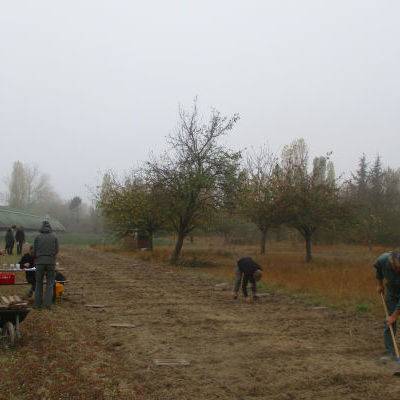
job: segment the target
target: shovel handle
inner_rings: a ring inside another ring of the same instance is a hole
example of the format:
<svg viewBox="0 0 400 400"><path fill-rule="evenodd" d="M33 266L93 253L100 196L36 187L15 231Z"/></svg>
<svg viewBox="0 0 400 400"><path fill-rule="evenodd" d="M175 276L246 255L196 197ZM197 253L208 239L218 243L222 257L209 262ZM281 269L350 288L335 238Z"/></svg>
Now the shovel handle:
<svg viewBox="0 0 400 400"><path fill-rule="evenodd" d="M397 358L398 358L400 364L400 357L398 348L395 337L392 325L389 325L389 327L391 334ZM386 317L389 317L389 315L385 299L383 294L381 291L381 296L385 311Z"/></svg>

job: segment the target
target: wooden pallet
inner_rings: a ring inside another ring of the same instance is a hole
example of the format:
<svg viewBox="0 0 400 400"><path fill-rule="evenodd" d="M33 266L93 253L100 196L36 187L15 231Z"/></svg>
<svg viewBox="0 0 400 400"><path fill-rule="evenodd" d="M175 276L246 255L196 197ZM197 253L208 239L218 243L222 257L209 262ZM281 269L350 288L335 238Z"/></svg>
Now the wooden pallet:
<svg viewBox="0 0 400 400"><path fill-rule="evenodd" d="M0 309L18 309L25 308L29 305L28 304L27 302L22 300L19 296L15 295L11 296L1 296L0 299Z"/></svg>

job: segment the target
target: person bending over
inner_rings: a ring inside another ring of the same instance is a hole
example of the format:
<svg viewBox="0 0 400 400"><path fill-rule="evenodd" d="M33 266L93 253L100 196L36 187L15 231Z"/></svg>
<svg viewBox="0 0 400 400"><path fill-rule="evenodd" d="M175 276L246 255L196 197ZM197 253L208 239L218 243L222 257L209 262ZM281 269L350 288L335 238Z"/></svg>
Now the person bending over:
<svg viewBox="0 0 400 400"><path fill-rule="evenodd" d="M256 281L260 280L262 276L262 267L258 264L250 257L245 257L237 260L236 275L233 297L235 300L237 299L241 281L242 283L242 289L246 302L250 304L250 299L248 295L247 288L248 282L250 282L253 295L253 300L258 300Z"/></svg>

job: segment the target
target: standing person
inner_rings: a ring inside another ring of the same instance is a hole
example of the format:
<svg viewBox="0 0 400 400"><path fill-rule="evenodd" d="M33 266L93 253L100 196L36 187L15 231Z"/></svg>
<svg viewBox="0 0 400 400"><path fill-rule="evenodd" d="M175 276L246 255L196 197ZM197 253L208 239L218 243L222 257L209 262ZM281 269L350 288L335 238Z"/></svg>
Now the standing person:
<svg viewBox="0 0 400 400"><path fill-rule="evenodd" d="M43 221L39 235L35 238L34 245L34 253L36 264L36 277L35 306L38 310L42 308L42 302L46 309L51 309L53 293L53 289L55 281L55 263L59 248L58 240L57 236L53 233L49 221ZM45 274L47 282L46 289L43 302L43 280Z"/></svg>
<svg viewBox="0 0 400 400"><path fill-rule="evenodd" d="M7 254L12 255L13 252L14 240L15 242L13 233L12 228L8 228L8 229L5 236L5 246Z"/></svg>
<svg viewBox="0 0 400 400"><path fill-rule="evenodd" d="M386 318L384 330L384 340L385 352L381 360L381 361L385 362L396 358L393 340L392 339L389 326L391 325L395 335L397 326L396 320L400 315L400 247L390 252L384 253L375 261L374 266L376 269L377 289L376 289L379 294L384 293L384 280L386 280L386 291L385 300L387 305L389 316Z"/></svg>
<svg viewBox="0 0 400 400"><path fill-rule="evenodd" d="M17 242L17 255L21 255L22 251L22 247L24 242L25 242L25 235L24 230L22 226L20 226L17 231L15 235L15 239Z"/></svg>
<svg viewBox="0 0 400 400"><path fill-rule="evenodd" d="M21 269L31 268L35 266L34 253L33 246L31 246L28 253L24 254L20 261L19 260L20 268ZM35 271L26 271L26 278L27 282L31 284L31 287L27 295L28 298L32 297L33 294L35 290L36 282L35 275Z"/></svg>
<svg viewBox="0 0 400 400"><path fill-rule="evenodd" d="M242 281L242 288L245 299L247 303L250 303L250 299L248 295L247 289L247 285L249 281L252 283L253 300L258 300L256 282L260 280L262 276L262 267L258 264L250 257L246 257L238 260L236 270L236 277L235 281L233 297L235 300L237 299L240 286L240 282Z"/></svg>

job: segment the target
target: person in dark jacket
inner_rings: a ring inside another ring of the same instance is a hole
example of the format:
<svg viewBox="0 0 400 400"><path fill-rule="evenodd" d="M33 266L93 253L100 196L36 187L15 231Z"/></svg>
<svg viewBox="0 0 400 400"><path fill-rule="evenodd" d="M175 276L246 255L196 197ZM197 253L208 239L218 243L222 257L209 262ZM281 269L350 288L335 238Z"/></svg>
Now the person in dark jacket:
<svg viewBox="0 0 400 400"><path fill-rule="evenodd" d="M31 246L28 253L24 254L20 261L19 260L20 268L20 269L24 269L31 268L35 266L35 261L34 257L33 246ZM26 274L25 272L27 282L31 284L31 287L27 295L28 298L32 297L33 294L35 290L36 282L35 275L35 271L26 271Z"/></svg>
<svg viewBox="0 0 400 400"><path fill-rule="evenodd" d="M7 254L12 255L13 251L14 242L15 242L13 233L12 228L8 228L8 229L5 236L5 246Z"/></svg>
<svg viewBox="0 0 400 400"><path fill-rule="evenodd" d="M384 253L378 257L374 264L376 270L377 288L378 293L384 293L385 291L383 282L386 281L386 288L385 299L388 310L389 316L386 318L384 330L384 340L385 352L381 359L382 363L392 359L396 359L394 344L391 335L389 326L391 325L395 335L396 334L397 320L400 315L400 247L390 252Z"/></svg>
<svg viewBox="0 0 400 400"><path fill-rule="evenodd" d="M24 230L22 226L20 226L17 231L15 235L15 239L17 243L17 253L18 255L22 254L22 248L23 244L25 241L25 235Z"/></svg>
<svg viewBox="0 0 400 400"><path fill-rule="evenodd" d="M242 281L242 288L245 299L247 303L250 303L250 299L248 295L247 288L248 282L252 283L253 300L258 300L256 281L260 280L262 276L262 267L258 264L250 257L246 257L238 260L236 270L236 276L233 295L235 300L237 299L241 281Z"/></svg>
<svg viewBox="0 0 400 400"><path fill-rule="evenodd" d="M43 304L46 309L51 309L53 293L53 289L55 281L55 269L56 255L58 254L59 246L57 236L53 233L49 221L43 221L39 234L34 241L34 254L36 265L36 275L35 306L37 309L41 309ZM46 276L46 290L43 300L43 280L45 274Z"/></svg>

